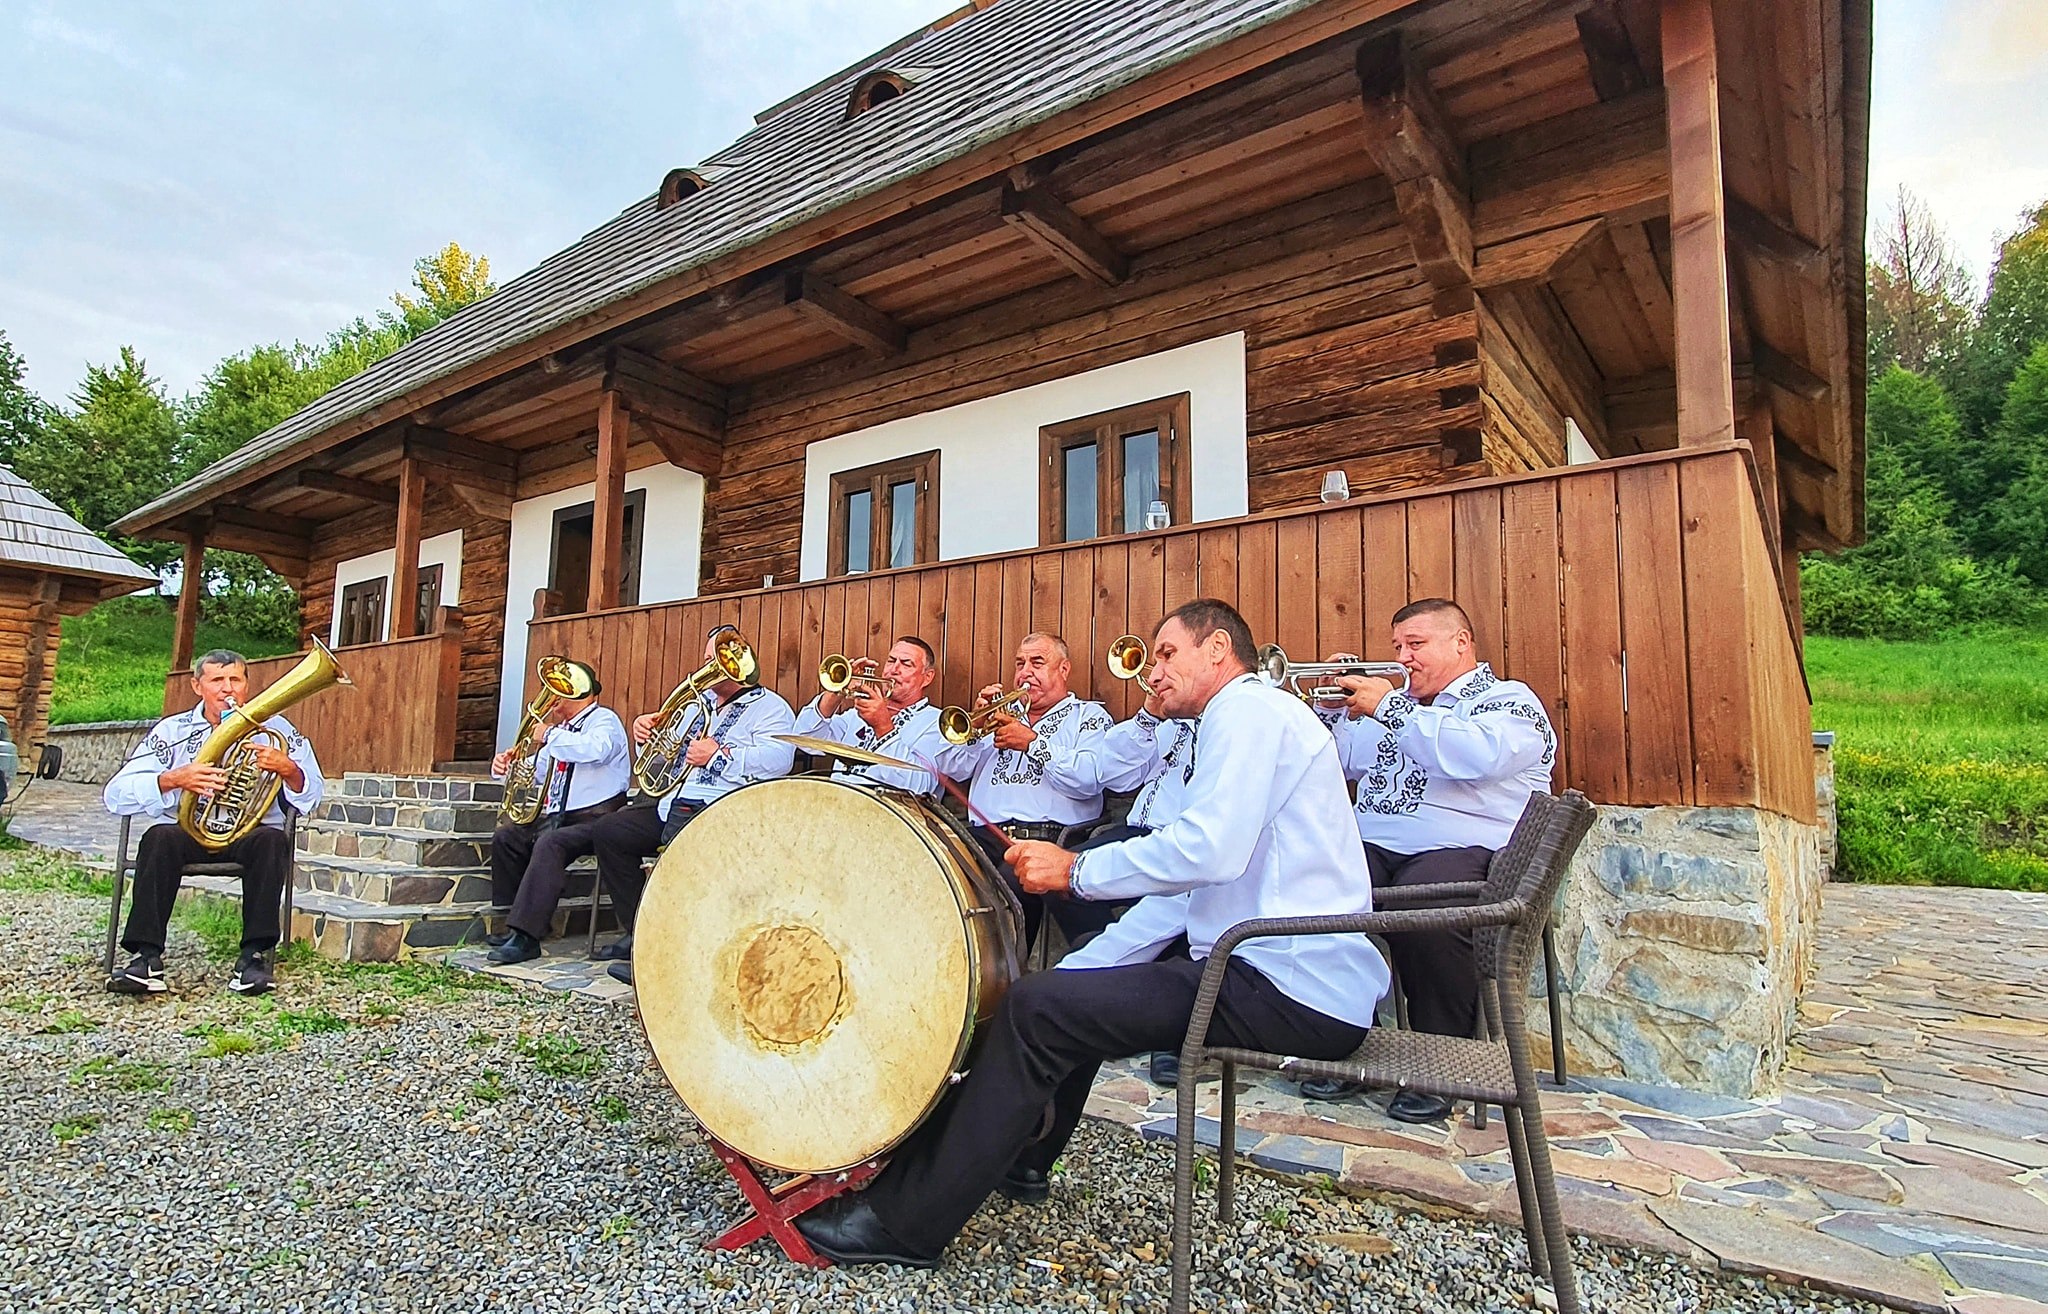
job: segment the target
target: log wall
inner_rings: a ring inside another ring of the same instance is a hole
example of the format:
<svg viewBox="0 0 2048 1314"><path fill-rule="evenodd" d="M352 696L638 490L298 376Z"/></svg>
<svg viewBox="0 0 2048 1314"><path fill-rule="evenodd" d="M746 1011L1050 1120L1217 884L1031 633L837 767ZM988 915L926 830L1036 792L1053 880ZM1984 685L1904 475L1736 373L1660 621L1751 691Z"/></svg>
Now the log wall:
<svg viewBox="0 0 2048 1314"><path fill-rule="evenodd" d="M50 700L60 635L59 616L79 614L94 605L100 597L96 585L86 581L15 569L0 569L0 716L4 716L17 747L22 772L33 771L37 759L36 750L47 737Z"/></svg>
<svg viewBox="0 0 2048 1314"><path fill-rule="evenodd" d="M1260 641L1275 640L1301 659L1346 650L1388 658L1387 619L1410 598L1452 595L1473 615L1479 651L1503 674L1529 682L1544 698L1559 732L1557 787L1577 787L1602 804L1757 806L1810 822L1814 815L1810 707L1757 511L1745 445L1733 444L1459 484L1451 488L1366 496L1344 504L800 585L532 623L528 651L573 653L598 665L612 706L626 715L653 708L694 661L712 624L733 622L757 646L764 681L799 703L816 692L816 665L825 654L878 655L895 634L921 634L940 652L941 676L933 696L961 703L1007 671L1016 641L1033 628L1060 631L1076 653L1075 688L1128 715L1135 695L1100 666L1108 641L1129 630L1149 635L1165 609L1202 594L1237 604Z"/></svg>

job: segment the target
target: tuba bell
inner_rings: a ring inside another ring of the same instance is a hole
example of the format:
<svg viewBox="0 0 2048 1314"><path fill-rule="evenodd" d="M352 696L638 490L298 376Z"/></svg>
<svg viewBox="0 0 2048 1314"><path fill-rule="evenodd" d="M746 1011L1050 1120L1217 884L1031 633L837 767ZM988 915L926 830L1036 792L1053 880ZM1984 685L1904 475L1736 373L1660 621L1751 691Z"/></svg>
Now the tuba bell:
<svg viewBox="0 0 2048 1314"><path fill-rule="evenodd" d="M227 774L227 781L217 793L205 797L188 790L180 801L177 824L206 850L219 852L251 832L269 811L283 786L280 777L257 766L254 750L262 742L283 751L287 746L281 734L263 724L272 716L330 685L353 686L329 649L314 636L313 649L295 666L244 705L230 702L219 723L202 745L192 765L216 766Z"/></svg>
<svg viewBox="0 0 2048 1314"><path fill-rule="evenodd" d="M552 653L539 659L536 669L542 685L524 715L511 750L513 759L505 777L500 815L516 825L527 825L538 819L547 793L538 777L539 731L549 711L560 700L588 697L594 689L584 668Z"/></svg>
<svg viewBox="0 0 2048 1314"><path fill-rule="evenodd" d="M708 696L710 688L728 678L746 686L759 683L758 661L750 645L733 627L725 627L715 641L712 658L677 684L657 712L658 721L633 763L633 776L643 794L654 797L664 796L681 785L691 771L685 759L690 740L700 736L708 726L712 713Z"/></svg>

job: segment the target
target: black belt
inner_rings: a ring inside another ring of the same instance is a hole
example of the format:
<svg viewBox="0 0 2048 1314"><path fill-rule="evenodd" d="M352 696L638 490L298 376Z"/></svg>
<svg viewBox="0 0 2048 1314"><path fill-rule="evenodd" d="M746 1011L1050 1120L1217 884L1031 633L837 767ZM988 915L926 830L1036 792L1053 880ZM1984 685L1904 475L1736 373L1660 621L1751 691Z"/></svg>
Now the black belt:
<svg viewBox="0 0 2048 1314"><path fill-rule="evenodd" d="M1067 823L1053 822L1036 822L1004 821L998 824L1000 829L1013 840L1025 840L1056 841L1067 828Z"/></svg>

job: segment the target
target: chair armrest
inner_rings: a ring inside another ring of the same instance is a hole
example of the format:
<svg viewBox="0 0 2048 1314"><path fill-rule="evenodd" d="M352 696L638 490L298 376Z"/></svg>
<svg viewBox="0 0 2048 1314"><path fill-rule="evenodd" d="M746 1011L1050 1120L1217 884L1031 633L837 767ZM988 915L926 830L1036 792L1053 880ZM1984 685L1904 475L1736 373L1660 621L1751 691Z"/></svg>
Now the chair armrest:
<svg viewBox="0 0 2048 1314"><path fill-rule="evenodd" d="M1373 895L1376 908L1390 909L1399 906L1422 904L1473 903L1483 892L1486 884L1481 881L1421 885L1376 887Z"/></svg>

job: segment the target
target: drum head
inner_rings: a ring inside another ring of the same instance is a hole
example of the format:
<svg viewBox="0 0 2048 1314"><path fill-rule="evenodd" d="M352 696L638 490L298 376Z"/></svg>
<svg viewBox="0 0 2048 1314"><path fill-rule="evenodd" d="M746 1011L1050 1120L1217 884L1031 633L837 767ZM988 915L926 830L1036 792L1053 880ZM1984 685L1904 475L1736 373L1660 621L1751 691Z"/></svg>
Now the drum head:
<svg viewBox="0 0 2048 1314"><path fill-rule="evenodd" d="M976 971L958 881L950 880L926 820L908 798L819 777L793 777L747 786L708 806L669 846L657 866L636 921L634 965L642 1022L657 1059L683 1101L709 1133L757 1163L790 1172L823 1172L851 1166L893 1147L918 1124L941 1094L973 1027Z"/></svg>

